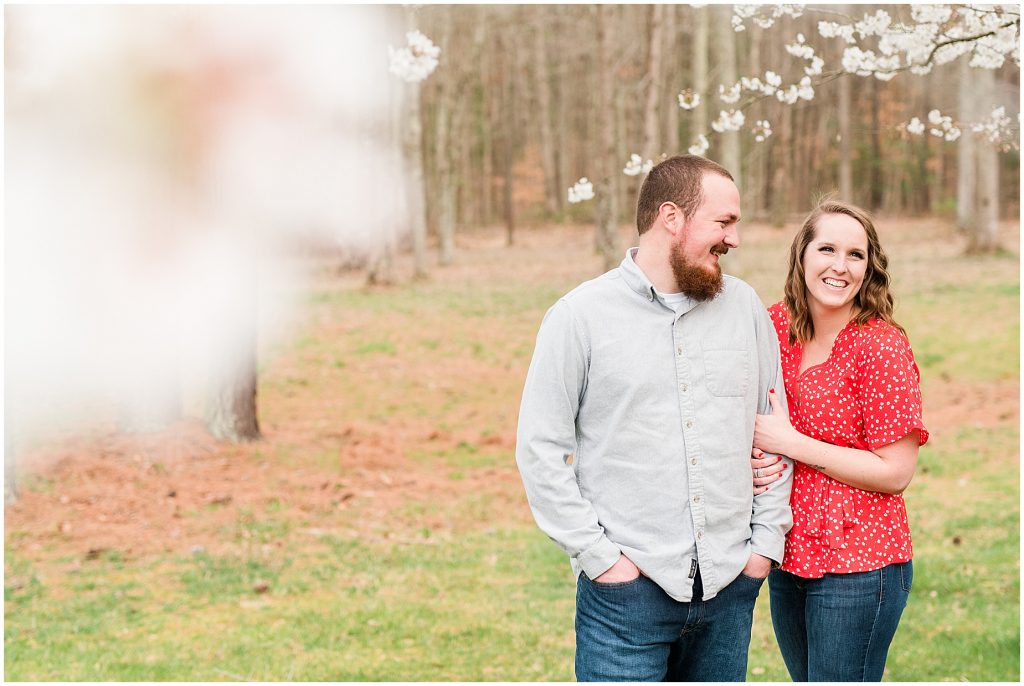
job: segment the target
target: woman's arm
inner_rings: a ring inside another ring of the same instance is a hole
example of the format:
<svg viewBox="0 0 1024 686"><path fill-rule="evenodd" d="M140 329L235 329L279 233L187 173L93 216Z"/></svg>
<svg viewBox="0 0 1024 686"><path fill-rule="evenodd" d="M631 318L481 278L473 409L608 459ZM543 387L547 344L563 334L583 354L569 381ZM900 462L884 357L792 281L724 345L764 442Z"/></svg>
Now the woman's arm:
<svg viewBox="0 0 1024 686"><path fill-rule="evenodd" d="M917 428L895 442L870 451L837 446L805 436L794 429L773 392L770 396L773 411L771 415L758 415L755 421L754 446L764 451L780 453L820 471L838 481L863 490L894 494L903 492L910 482L915 470L919 447L919 438Z"/></svg>

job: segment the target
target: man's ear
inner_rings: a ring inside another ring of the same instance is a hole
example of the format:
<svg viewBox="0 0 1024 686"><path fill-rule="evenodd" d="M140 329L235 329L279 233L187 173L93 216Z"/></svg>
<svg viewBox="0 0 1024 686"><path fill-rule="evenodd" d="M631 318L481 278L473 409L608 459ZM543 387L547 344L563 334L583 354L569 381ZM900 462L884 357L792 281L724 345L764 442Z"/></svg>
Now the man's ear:
<svg viewBox="0 0 1024 686"><path fill-rule="evenodd" d="M665 201L659 207L659 218L668 232L675 236L682 230L684 224L682 212L673 202Z"/></svg>

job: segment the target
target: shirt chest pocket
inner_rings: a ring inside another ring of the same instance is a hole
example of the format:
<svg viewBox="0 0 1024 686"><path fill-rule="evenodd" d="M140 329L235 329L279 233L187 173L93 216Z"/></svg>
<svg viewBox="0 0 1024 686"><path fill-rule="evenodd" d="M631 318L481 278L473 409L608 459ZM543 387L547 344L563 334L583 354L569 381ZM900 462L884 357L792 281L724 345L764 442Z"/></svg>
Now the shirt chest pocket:
<svg viewBox="0 0 1024 686"><path fill-rule="evenodd" d="M747 350L711 348L703 348L703 354L705 369L705 382L709 392L714 396L723 397L741 397L746 395L750 385L751 372L748 354Z"/></svg>

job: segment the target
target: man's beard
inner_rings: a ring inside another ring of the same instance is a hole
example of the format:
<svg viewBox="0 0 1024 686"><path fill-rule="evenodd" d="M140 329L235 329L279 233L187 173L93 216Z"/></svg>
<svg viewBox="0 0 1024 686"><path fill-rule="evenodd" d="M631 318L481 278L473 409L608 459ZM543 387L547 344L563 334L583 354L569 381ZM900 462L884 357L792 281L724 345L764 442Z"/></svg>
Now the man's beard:
<svg viewBox="0 0 1024 686"><path fill-rule="evenodd" d="M683 253L686 240L679 240L670 254L670 264L680 292L697 301L702 302L712 299L723 289L724 283L719 265L714 265L713 269L690 262ZM724 244L715 245L711 252L723 255L728 251L728 246Z"/></svg>

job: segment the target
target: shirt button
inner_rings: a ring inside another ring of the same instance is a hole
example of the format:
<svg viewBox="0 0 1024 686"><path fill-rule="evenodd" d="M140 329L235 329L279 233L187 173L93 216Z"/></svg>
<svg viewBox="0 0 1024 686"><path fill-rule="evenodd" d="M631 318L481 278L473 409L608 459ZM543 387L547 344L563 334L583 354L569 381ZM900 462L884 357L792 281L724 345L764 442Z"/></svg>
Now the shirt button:
<svg viewBox="0 0 1024 686"><path fill-rule="evenodd" d="M678 346L677 349L677 354L681 356L683 354L683 350L682 346Z"/></svg>
<svg viewBox="0 0 1024 686"><path fill-rule="evenodd" d="M687 420L685 424L686 428L692 428L693 424L693 421L691 420Z"/></svg>
<svg viewBox="0 0 1024 686"><path fill-rule="evenodd" d="M703 530L699 530L697 533L697 540L702 540L704 535Z"/></svg>
<svg viewBox="0 0 1024 686"><path fill-rule="evenodd" d="M691 458L691 461L690 461L692 465L696 465L697 463L697 458Z"/></svg>
<svg viewBox="0 0 1024 686"><path fill-rule="evenodd" d="M688 390L688 384L684 383L682 384L681 385L681 389L683 392L687 392Z"/></svg>
<svg viewBox="0 0 1024 686"><path fill-rule="evenodd" d="M701 499L699 495L695 495L693 498L693 502L698 505Z"/></svg>

